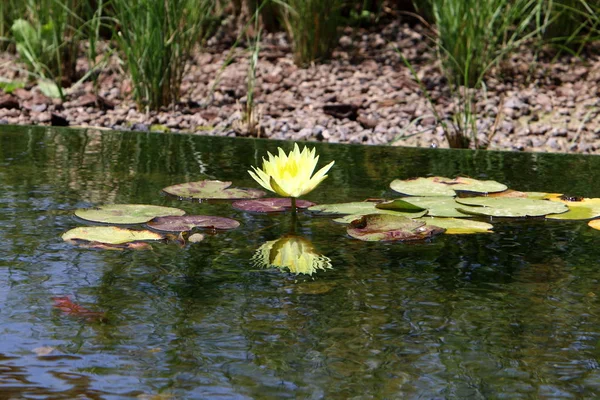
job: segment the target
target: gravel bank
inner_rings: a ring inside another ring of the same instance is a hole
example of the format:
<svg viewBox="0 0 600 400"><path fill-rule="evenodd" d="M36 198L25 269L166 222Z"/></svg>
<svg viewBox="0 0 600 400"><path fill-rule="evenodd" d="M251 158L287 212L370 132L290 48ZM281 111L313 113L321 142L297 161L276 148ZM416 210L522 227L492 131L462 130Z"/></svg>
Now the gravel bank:
<svg viewBox="0 0 600 400"><path fill-rule="evenodd" d="M447 147L442 128L437 124L430 105L396 50L400 50L413 65L434 99L439 115L450 119L461 106L454 98L439 70L434 52L427 44L422 26L408 26L397 20L375 29L345 32L331 61L302 70L293 64L290 48L284 34L269 34L264 39L258 68L255 97L261 127L260 136L277 139L429 147ZM138 112L131 98L131 83L126 79L116 59L100 74L98 95L94 95L92 83L86 83L73 90L65 103L45 97L35 86L16 90L11 94L0 93L0 124L41 125L62 125L129 130L183 131L206 135L245 136L240 128L240 103L245 102L248 53L242 48L236 50L233 62L223 68L230 49L214 40L202 51L193 56L183 83L181 103L159 112ZM491 78L486 81L486 89L474 93L481 141L491 135L488 148L500 150L592 153L600 153L600 100L598 96L600 76L600 57L594 54L578 59L567 56L552 61L552 55L538 54L536 59L528 48L504 63L500 80ZM24 79L13 54L0 54L0 75L9 79ZM77 63L81 73L85 73L88 62L83 58Z"/></svg>

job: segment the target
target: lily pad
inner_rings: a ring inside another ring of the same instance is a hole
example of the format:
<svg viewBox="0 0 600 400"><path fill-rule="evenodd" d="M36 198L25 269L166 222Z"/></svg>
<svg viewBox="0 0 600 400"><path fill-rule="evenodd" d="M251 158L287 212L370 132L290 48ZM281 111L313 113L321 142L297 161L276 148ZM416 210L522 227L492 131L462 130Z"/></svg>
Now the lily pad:
<svg viewBox="0 0 600 400"><path fill-rule="evenodd" d="M550 214L558 214L568 211L568 207L563 204L546 200L540 200L524 198L472 197L474 198L468 198L456 199L457 203L465 205L457 209L461 212L476 215L480 215L498 217L527 217L544 216Z"/></svg>
<svg viewBox="0 0 600 400"><path fill-rule="evenodd" d="M374 210L360 214L353 214L345 215L341 217L332 220L337 223L348 224L355 220L359 219L365 215L371 214L390 215L397 216L401 216L409 218L419 218L425 216L427 213L427 209L419 212L409 213L398 212L391 210L386 210L375 208Z"/></svg>
<svg viewBox="0 0 600 400"><path fill-rule="evenodd" d="M341 215L346 214L355 215L378 214L389 214L416 217L426 214L426 211L422 208L412 206L413 211L409 212L404 212L389 210L378 208L378 205L383 203L379 202L366 201L364 202L332 203L333 204L322 204L310 207L308 210L314 213L321 214L336 214Z"/></svg>
<svg viewBox="0 0 600 400"><path fill-rule="evenodd" d="M237 221L229 218L215 216L193 215L188 215L186 216L176 216L158 217L147 223L147 226L157 230L169 232L178 232L189 231L196 227L201 228L223 229L223 230L236 228L241 224Z"/></svg>
<svg viewBox="0 0 600 400"><path fill-rule="evenodd" d="M226 199L230 200L247 199L253 199L262 197L266 194L263 190L251 189L229 188L232 182L226 182L215 180L202 180L204 181L191 182L180 184L170 186L162 189L165 193L185 199L198 199L202 200L215 199Z"/></svg>
<svg viewBox="0 0 600 400"><path fill-rule="evenodd" d="M542 192L524 192L511 189L508 189L502 192L490 193L487 197L498 197L519 198L523 198L536 199L540 200L545 199L548 193Z"/></svg>
<svg viewBox="0 0 600 400"><path fill-rule="evenodd" d="M395 200L386 201L376 204L376 208L383 209L392 210L402 212L419 212L427 209L414 204L403 199L393 199Z"/></svg>
<svg viewBox="0 0 600 400"><path fill-rule="evenodd" d="M600 230L600 219L596 219L588 222L588 226L589 226L594 229L599 230Z"/></svg>
<svg viewBox="0 0 600 400"><path fill-rule="evenodd" d="M231 203L233 207L242 211L263 213L276 212L281 212L292 208L291 199L289 198L262 198L264 199L252 200L241 200ZM296 199L296 207L301 209L310 207L315 205L315 203L309 201Z"/></svg>
<svg viewBox="0 0 600 400"><path fill-rule="evenodd" d="M354 238L365 241L410 241L427 239L433 236L444 232L443 228L432 226L428 226L424 221L411 219L406 217L383 214L371 214L363 216L359 219L352 222L347 229L347 233Z"/></svg>
<svg viewBox="0 0 600 400"><path fill-rule="evenodd" d="M186 214L183 210L176 208L151 205L137 204L114 204L101 206L97 208L85 209L79 209L75 211L75 215L80 218L90 221L95 222L117 224L133 224L144 223L149 221L156 217L169 216L180 216Z"/></svg>
<svg viewBox="0 0 600 400"><path fill-rule="evenodd" d="M446 218L432 218L426 217L418 220L425 221L427 225L434 226L446 229L445 234L463 234L484 233L488 233L493 229L493 225L487 223L468 219Z"/></svg>
<svg viewBox="0 0 600 400"><path fill-rule="evenodd" d="M600 198L580 198L573 196L567 196L555 194L545 196L548 200L565 204L569 209L567 212L559 214L550 214L545 217L549 219L566 220L585 220L595 218L600 216Z"/></svg>
<svg viewBox="0 0 600 400"><path fill-rule="evenodd" d="M436 176L437 177L418 178L403 180L395 180L390 183L390 188L395 191L410 196L455 196L457 191L465 191L479 193L485 193L500 192L507 189L506 185L490 180L484 181L468 178L459 177L452 179Z"/></svg>
<svg viewBox="0 0 600 400"><path fill-rule="evenodd" d="M455 200L454 197L443 196L420 197L417 196L413 197L408 197L401 199L405 202L408 202L422 209L427 209L427 216L440 217L451 217L460 218L469 217L469 215L460 212L456 208L460 206ZM393 203L388 206L387 203L379 203L376 208L383 208L392 209Z"/></svg>
<svg viewBox="0 0 600 400"><path fill-rule="evenodd" d="M62 239L66 241L75 240L82 240L107 244L121 244L130 242L152 240L160 240L164 238L161 234L147 230L135 230L110 226L93 226L89 227L78 227L70 230L62 235Z"/></svg>

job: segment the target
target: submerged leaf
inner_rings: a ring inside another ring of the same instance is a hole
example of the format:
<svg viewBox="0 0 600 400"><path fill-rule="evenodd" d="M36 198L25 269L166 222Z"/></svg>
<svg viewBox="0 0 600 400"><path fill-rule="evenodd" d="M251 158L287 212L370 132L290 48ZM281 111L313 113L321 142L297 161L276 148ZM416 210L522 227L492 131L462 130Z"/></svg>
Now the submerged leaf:
<svg viewBox="0 0 600 400"><path fill-rule="evenodd" d="M291 199L289 198L262 198L264 199L252 200L241 200L231 203L233 207L242 211L263 213L276 212L281 212L292 208ZM296 208L307 208L315 205L315 203L304 200L296 199Z"/></svg>
<svg viewBox="0 0 600 400"><path fill-rule="evenodd" d="M455 200L459 203L464 205L457 210L468 214L501 217L527 217L544 216L548 214L558 214L568 211L568 207L560 203L543 200L539 200L523 198L474 197L472 198L464 198Z"/></svg>
<svg viewBox="0 0 600 400"><path fill-rule="evenodd" d="M402 241L423 240L444 232L444 229L439 227L426 225L424 221L411 219L406 217L389 215L375 214L371 214L363 216L359 219L354 221L348 226L347 231L350 236L365 241Z"/></svg>
<svg viewBox="0 0 600 400"><path fill-rule="evenodd" d="M147 223L147 226L157 230L171 232L178 232L189 231L196 227L200 228L225 229L236 229L241 224L237 221L229 218L215 216L193 215L187 215L185 216L180 216L158 217Z"/></svg>
<svg viewBox="0 0 600 400"><path fill-rule="evenodd" d="M232 182L226 182L215 180L202 180L204 181L190 182L171 186L161 189L165 192L174 196L187 199L198 199L202 200L215 199L228 199L230 200L259 198L265 195L265 192L257 189L251 189L229 188Z"/></svg>
<svg viewBox="0 0 600 400"><path fill-rule="evenodd" d="M63 312L63 313L79 317L82 317L89 320L95 320L103 322L106 322L106 318L105 313L92 311L75 303L67 296L60 297L53 297L53 306Z"/></svg>
<svg viewBox="0 0 600 400"><path fill-rule="evenodd" d="M493 229L493 225L483 222L466 219L448 218L434 218L426 217L417 220L423 220L428 225L446 229L445 234L463 234L484 233L488 233Z"/></svg>
<svg viewBox="0 0 600 400"><path fill-rule="evenodd" d="M134 230L109 226L92 226L90 227L78 227L70 230L62 235L63 240L67 241L72 240L83 240L91 242L96 242L106 244L121 244L129 242L152 240L159 240L163 239L163 236L157 233L146 230Z"/></svg>
<svg viewBox="0 0 600 400"><path fill-rule="evenodd" d="M452 179L436 176L437 177L420 178L416 178L404 180L395 180L390 183L390 188L395 191L410 196L455 196L457 191L464 191L480 193L485 193L500 192L507 189L506 185L490 180L484 181L468 178L459 177Z"/></svg>
<svg viewBox="0 0 600 400"><path fill-rule="evenodd" d="M169 216L180 216L185 214L185 211L177 208L140 204L113 204L111 205L104 205L96 208L84 209L79 209L75 211L75 215L80 218L90 221L95 222L117 224L135 224L144 223L149 221L156 217Z"/></svg>

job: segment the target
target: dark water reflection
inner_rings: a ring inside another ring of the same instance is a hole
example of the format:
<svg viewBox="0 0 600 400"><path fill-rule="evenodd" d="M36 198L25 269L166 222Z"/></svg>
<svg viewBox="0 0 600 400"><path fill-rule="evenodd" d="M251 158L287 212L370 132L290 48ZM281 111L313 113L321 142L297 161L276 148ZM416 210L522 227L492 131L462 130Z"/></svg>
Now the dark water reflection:
<svg viewBox="0 0 600 400"><path fill-rule="evenodd" d="M144 398L161 393L176 398L325 398L592 398L600 395L598 284L600 277L600 234L580 222L500 221L491 235L441 236L429 243L397 244L364 243L348 239L341 226L300 213L297 233L332 260L333 268L308 277L289 275L275 269L258 269L250 262L257 248L290 232L290 215L260 216L233 211L228 205L182 202L158 194L163 186L208 178L234 181L235 186L257 187L245 171L281 143L161 134L126 134L2 127L0 137L0 398L73 398L81 394L93 399ZM306 198L320 203L391 195L386 186L393 179L432 174L496 179L521 190L566 192L586 196L600 196L600 157L317 145L322 161L337 160L328 180ZM207 238L204 242L181 249L173 244L156 244L153 251L115 252L79 249L63 243L59 235L81 223L71 216L73 209L107 203L147 203L181 207L190 213L232 216L242 222L241 229ZM106 324L67 316L52 307L52 297L69 295L89 309L106 311Z"/></svg>

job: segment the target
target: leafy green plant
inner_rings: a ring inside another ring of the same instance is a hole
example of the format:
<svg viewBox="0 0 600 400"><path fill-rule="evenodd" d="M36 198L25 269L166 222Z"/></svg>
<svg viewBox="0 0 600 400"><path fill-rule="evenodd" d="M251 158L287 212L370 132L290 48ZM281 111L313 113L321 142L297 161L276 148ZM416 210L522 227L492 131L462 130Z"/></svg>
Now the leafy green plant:
<svg viewBox="0 0 600 400"><path fill-rule="evenodd" d="M112 3L118 22L116 36L119 49L124 56L124 61L133 84L133 94L139 109L157 109L178 100L186 61L189 57L193 46L203 38L206 26L205 22L210 20L214 4L212 0L116 0Z"/></svg>
<svg viewBox="0 0 600 400"><path fill-rule="evenodd" d="M539 29L531 29L532 25L540 28L539 23L543 8L544 0L430 0L431 2L437 31L435 37L436 45L446 75L453 84L469 87L477 87L481 84L484 74L495 64L525 41L539 34Z"/></svg>
<svg viewBox="0 0 600 400"><path fill-rule="evenodd" d="M545 16L548 25L544 31L544 36L546 40L555 45L572 53L578 53L583 47L587 43L593 38L597 36L596 28L598 25L598 12L600 8L600 1L596 0L551 0L546 3Z"/></svg>
<svg viewBox="0 0 600 400"><path fill-rule="evenodd" d="M326 59L331 55L338 38L338 30L341 20L341 11L344 1L340 0L277 0L278 3L283 5L282 15L285 27L292 41L295 63L300 66L305 66L315 61Z"/></svg>

